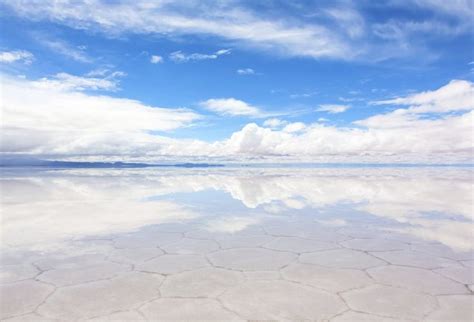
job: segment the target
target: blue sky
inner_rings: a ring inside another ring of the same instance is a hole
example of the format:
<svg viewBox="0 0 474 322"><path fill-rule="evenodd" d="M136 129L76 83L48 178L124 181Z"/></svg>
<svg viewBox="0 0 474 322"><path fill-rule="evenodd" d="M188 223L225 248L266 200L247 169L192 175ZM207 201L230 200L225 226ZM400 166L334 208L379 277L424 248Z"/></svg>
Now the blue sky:
<svg viewBox="0 0 474 322"><path fill-rule="evenodd" d="M2 105L8 142L2 148L3 153L50 155L69 157L84 155L105 158L108 154L120 159L145 155L151 159L167 156L291 156L299 160L362 160L369 159L379 161L388 154L396 161L429 160L467 162L472 155L473 32L474 10L472 1L409 0L403 1L273 1L19 1L0 1L2 32L0 43L0 69L6 94ZM122 106L134 100L138 105L124 107L132 119L137 118L133 126L122 124L128 120L115 110L104 112L100 104L106 104L104 97ZM91 111L84 116L80 106L60 108L66 99L84 99ZM40 107L20 97L26 96L47 98ZM401 134L406 133L415 141L398 142L394 123ZM25 144L23 140L34 133L39 134L38 142ZM107 122L116 122L104 133L99 133ZM58 139L58 135L72 138L75 144ZM450 140L463 143L448 149ZM307 144L309 148L297 149L290 146ZM428 92L427 101L420 98L421 92ZM441 125L447 133L432 131ZM432 147L428 148L420 141L427 140ZM144 110L136 115L134 107ZM147 114L150 110L154 116L148 119ZM129 148L109 148L124 145Z"/></svg>

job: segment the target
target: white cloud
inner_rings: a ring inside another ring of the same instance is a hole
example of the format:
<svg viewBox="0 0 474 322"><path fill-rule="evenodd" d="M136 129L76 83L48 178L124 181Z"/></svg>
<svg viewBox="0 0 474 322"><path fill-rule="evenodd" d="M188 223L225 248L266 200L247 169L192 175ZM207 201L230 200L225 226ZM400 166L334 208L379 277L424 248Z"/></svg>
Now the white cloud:
<svg viewBox="0 0 474 322"><path fill-rule="evenodd" d="M322 104L316 110L316 111L321 112L326 112L332 114L340 113L344 112L350 108L350 106L348 105L328 104Z"/></svg>
<svg viewBox="0 0 474 322"><path fill-rule="evenodd" d="M236 70L237 74L242 75L254 75L255 73L255 71L253 69L249 68L245 68L243 69L238 69L237 72Z"/></svg>
<svg viewBox="0 0 474 322"><path fill-rule="evenodd" d="M104 155L112 152L129 154L138 149L159 149L160 140L147 132L151 131L168 131L189 125L200 117L195 113L186 109L174 109L149 106L135 100L105 96L88 95L69 88L50 86L38 86L38 82L12 78L2 75L2 94L1 98L2 118L2 151L13 153L18 152L43 154L47 153L68 154L90 154Z"/></svg>
<svg viewBox="0 0 474 322"><path fill-rule="evenodd" d="M199 213L187 207L173 202L162 200L149 200L142 202L146 198L154 196L153 181L142 181L143 186L138 187L125 182L124 178L110 177L94 178L77 176L60 178L46 177L11 180L7 185L10 190L8 198L19 202L5 204L6 213L2 213L2 228L1 232L2 248L7 245L2 241L8 241L8 245L17 249L42 250L40 251L56 250L71 247L69 242L72 238L76 240L93 237L137 231L143 227L158 224L190 221L199 217ZM35 190L32 195L25 194L24 187ZM40 202L35 202L35 197L48 195ZM129 214L137 212L133 217Z"/></svg>
<svg viewBox="0 0 474 322"><path fill-rule="evenodd" d="M162 56L156 55L152 55L150 59L150 62L153 64L163 63L164 60Z"/></svg>
<svg viewBox="0 0 474 322"><path fill-rule="evenodd" d="M287 121L276 118L272 118L264 121L263 126L273 128L277 128L285 125L289 123Z"/></svg>
<svg viewBox="0 0 474 322"><path fill-rule="evenodd" d="M427 113L434 112L438 113L468 110L474 109L474 84L468 81L460 80L452 80L446 85L434 91L427 91L415 94L405 97L401 97L393 99L372 102L377 105L403 105L410 106L409 112L414 113Z"/></svg>
<svg viewBox="0 0 474 322"><path fill-rule="evenodd" d="M34 59L34 58L33 54L27 51L23 50L18 50L14 51L8 51L0 52L0 63L13 63L19 61L23 62L25 64L31 64Z"/></svg>
<svg viewBox="0 0 474 322"><path fill-rule="evenodd" d="M133 1L67 0L45 3L32 0L20 0L12 1L0 0L7 7L20 16L34 20L48 20L82 30L100 31L110 37L118 37L124 34L156 34L174 39L184 35L211 36L221 38L227 42L245 49L257 49L276 55L309 57L314 58L361 59L379 60L423 53L427 55L431 53L430 44L420 41L419 35L423 36L434 33L446 37L453 35L468 34L472 31L474 9L470 0L445 1L441 0L422 0L388 1L384 2L385 9L392 10L393 15L373 17L373 5L369 2L339 2L330 1L316 6L310 3L296 6L279 14L268 5L259 6L258 10L242 1L222 1L217 5L212 1L158 1L152 2L143 0Z"/></svg>
<svg viewBox="0 0 474 322"><path fill-rule="evenodd" d="M375 216L372 221L372 228L389 228L400 227L402 233L428 240L437 241L458 250L472 251L472 185L469 179L472 171L464 169L404 169L399 171L392 169L293 169L287 172L280 168L267 168L254 171L247 169L171 172L152 169L139 169L127 171L119 171L99 169L67 170L65 176L17 176L13 173L14 180L3 181L2 246L9 245L24 249L63 248L73 236L76 241L83 238L136 231L142 227L154 224L200 222L208 231L229 233L241 231L256 225L274 224L277 218L265 216L265 212L271 213L288 212L295 216L295 208L310 208L319 213L315 218L319 223L330 226L349 225L353 222L354 209ZM246 213L218 216L214 213L179 203L180 198L173 198L173 202L166 201L167 197L182 193L211 190L224 192L247 207ZM348 210L334 213L334 205L340 210ZM130 212L136 212L137 216L129 216ZM447 215L431 216L435 213ZM454 216L462 220L451 220Z"/></svg>
<svg viewBox="0 0 474 322"><path fill-rule="evenodd" d="M263 113L256 107L249 104L243 101L233 98L212 98L214 99L209 99L200 103L200 105L209 110L219 114L233 116L259 116Z"/></svg>
<svg viewBox="0 0 474 322"><path fill-rule="evenodd" d="M217 56L230 54L231 52L231 50L229 49L222 49L215 52L217 53L215 53Z"/></svg>
<svg viewBox="0 0 474 322"><path fill-rule="evenodd" d="M474 15L474 6L471 0L454 0L447 2L443 0L413 0L418 6L426 8L432 9L437 12L445 14L465 20L472 23L472 18Z"/></svg>
<svg viewBox="0 0 474 322"><path fill-rule="evenodd" d="M187 109L171 109L152 107L133 100L103 96L86 95L80 92L49 87L39 88L31 81L2 77L2 151L12 153L50 154L75 156L88 155L99 160L122 160L151 161L165 158L188 160L210 160L214 159L241 160L276 160L334 162L472 162L474 136L473 125L474 111L460 112L453 115L442 113L430 118L421 113L413 112L411 107L384 114L378 114L363 120L356 121L354 126L338 127L317 122L310 124L269 121L264 126L273 126L273 128L261 127L253 123L249 123L226 139L213 142L187 139L174 139L150 133L150 131L167 131L190 125L201 116ZM209 99L201 103L203 107L223 115L264 116L259 109L235 98ZM462 101L454 94L449 105L443 98L444 105L451 106ZM457 92L462 98L464 92Z"/></svg>
<svg viewBox="0 0 474 322"><path fill-rule="evenodd" d="M214 53L210 54L205 54L197 53L187 54L180 51L173 52L169 55L169 59L175 62L180 63L192 61L209 60L217 59L220 56L230 54L231 51L228 49L221 49L223 50L219 50Z"/></svg>
<svg viewBox="0 0 474 322"><path fill-rule="evenodd" d="M214 2L183 2L175 3L166 1L153 3L141 1L127 2L113 2L96 0L92 1L64 1L52 3L40 3L29 0L21 0L4 3L18 14L24 17L37 20L44 19L67 25L79 29L98 30L112 36L130 32L135 33L169 35L210 35L229 40L244 47L250 47L271 52L278 55L303 56L316 58L325 57L334 57L346 59L355 56L359 51L352 48L344 40L344 35L337 34L322 24L315 23L311 24L293 19L289 19L285 16L279 17L269 16L232 2L223 2L216 6Z"/></svg>
<svg viewBox="0 0 474 322"><path fill-rule="evenodd" d="M66 90L84 91L85 90L99 90L114 91L118 89L119 79L117 78L126 75L122 72L113 72L102 78L86 76L91 74L90 72L84 76L77 76L66 73L59 73L50 78L42 78L37 81L30 82L34 87L47 89ZM97 74L97 71L93 71L92 70L92 75Z"/></svg>
<svg viewBox="0 0 474 322"><path fill-rule="evenodd" d="M249 227L258 224L261 220L257 218L253 217L241 217L233 216L231 217L228 216L224 217L213 218L207 221L204 226L205 230L216 233L235 233L244 230Z"/></svg>
<svg viewBox="0 0 474 322"><path fill-rule="evenodd" d="M332 7L325 10L324 11L331 19L335 20L336 24L341 30L342 32L347 33L350 38L357 38L362 36L365 32L365 23L364 19L361 14L354 9L349 6L351 5L347 5L343 7Z"/></svg>
<svg viewBox="0 0 474 322"><path fill-rule="evenodd" d="M300 122L294 122L296 123L291 123L285 126L282 131L285 132L290 133L299 132L306 128L306 126L304 123Z"/></svg>

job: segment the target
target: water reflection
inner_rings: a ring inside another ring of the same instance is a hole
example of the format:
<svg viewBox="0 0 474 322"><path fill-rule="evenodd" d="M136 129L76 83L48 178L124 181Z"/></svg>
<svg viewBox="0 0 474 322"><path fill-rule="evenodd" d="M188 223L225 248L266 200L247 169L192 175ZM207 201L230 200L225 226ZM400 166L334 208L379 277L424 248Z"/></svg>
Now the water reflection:
<svg viewBox="0 0 474 322"><path fill-rule="evenodd" d="M466 169L165 169L22 171L5 172L2 177L1 206L2 211L0 277L0 319L62 321L95 319L99 321L114 320L287 320L342 321L395 319L400 320L472 320L473 261L472 172Z"/></svg>
<svg viewBox="0 0 474 322"><path fill-rule="evenodd" d="M455 250L464 251L472 249L473 214L472 171L468 169L194 169L163 169L100 170L80 170L42 171L33 173L11 172L2 176L2 247L25 250L51 250L64 248L72 240L104 237L137 231L145 227L159 224L186 223L214 233L235 233L278 221L299 220L315 222L328 227L348 228L363 226L383 232L398 232L421 240L439 242Z"/></svg>

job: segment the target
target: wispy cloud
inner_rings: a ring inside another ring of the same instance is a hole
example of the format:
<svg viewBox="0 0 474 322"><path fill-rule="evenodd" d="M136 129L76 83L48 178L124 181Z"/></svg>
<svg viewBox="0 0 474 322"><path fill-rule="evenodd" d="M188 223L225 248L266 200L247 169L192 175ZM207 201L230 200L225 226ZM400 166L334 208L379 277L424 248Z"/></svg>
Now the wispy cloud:
<svg viewBox="0 0 474 322"><path fill-rule="evenodd" d="M0 52L0 63L8 63L21 62L28 65L32 63L34 59L34 55L31 53L27 51L23 50L16 50L14 51L8 51Z"/></svg>
<svg viewBox="0 0 474 322"><path fill-rule="evenodd" d="M169 59L172 61L179 63L194 61L207 60L212 60L216 59L220 56L230 54L232 50L228 49L221 49L211 54L207 54L197 53L187 54L180 51L173 52L169 55Z"/></svg>
<svg viewBox="0 0 474 322"><path fill-rule="evenodd" d="M316 111L321 112L326 112L331 114L335 114L344 112L350 108L350 105L330 104L322 104L316 110Z"/></svg>
<svg viewBox="0 0 474 322"><path fill-rule="evenodd" d="M226 39L247 48L254 48L274 53L278 55L295 56L303 56L316 58L327 57L334 57L346 59L355 55L358 50L351 50L349 44L344 41L344 35L337 34L322 24L305 23L284 17L276 17L252 10L251 7L230 2L223 2L217 6L212 2L159 2L145 5L141 2L75 1L66 1L51 3L39 3L29 0L6 2L6 5L23 17L37 20L44 19L67 25L74 28L96 30L114 36L129 32L150 34L171 35L211 35Z"/></svg>
<svg viewBox="0 0 474 322"><path fill-rule="evenodd" d="M93 71L83 76L77 76L66 73L60 73L48 78L42 78L36 81L31 82L32 85L39 88L61 90L72 90L76 91L93 90L97 90L114 91L118 90L118 86L120 81L119 78L125 76L125 73L118 71L106 74L102 71ZM101 76L103 77L96 77Z"/></svg>
<svg viewBox="0 0 474 322"><path fill-rule="evenodd" d="M256 73L254 69L250 68L242 68L244 69L239 69L235 72L239 75L255 75Z"/></svg>
<svg viewBox="0 0 474 322"><path fill-rule="evenodd" d="M433 33L443 37L471 33L474 23L472 18L474 9L470 0L450 1L426 0L389 1L384 4L389 8L403 8L392 12L422 12L421 16L408 19L406 14L395 14L372 19L368 13L373 6L372 2L343 2L344 5L329 1L315 7L312 3L298 5L299 9L279 15L261 5L258 10L244 2L227 1L221 2L217 5L211 1L186 1L182 2L160 1L153 3L139 1L131 2L68 0L57 2L40 2L31 0L3 1L4 5L20 16L34 20L48 20L82 30L86 29L101 32L113 37L128 33L155 34L172 38L184 35L208 35L220 38L244 49L256 49L280 56L299 56L316 58L357 59L383 60L390 58L416 54L420 52L431 53L428 42L417 42L420 38Z"/></svg>
<svg viewBox="0 0 474 322"><path fill-rule="evenodd" d="M78 62L85 63L90 63L94 60L86 54L84 47L80 46L74 46L63 40L56 39L52 39L48 37L42 35L38 36L38 40L42 45L59 54L72 59Z"/></svg>

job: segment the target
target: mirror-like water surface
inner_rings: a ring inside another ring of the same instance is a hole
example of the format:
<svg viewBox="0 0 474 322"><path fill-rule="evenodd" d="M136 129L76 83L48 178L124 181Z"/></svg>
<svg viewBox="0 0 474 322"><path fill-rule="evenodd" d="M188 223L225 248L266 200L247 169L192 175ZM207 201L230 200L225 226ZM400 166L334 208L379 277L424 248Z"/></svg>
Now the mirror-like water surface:
<svg viewBox="0 0 474 322"><path fill-rule="evenodd" d="M473 169L451 168L295 169L244 169L216 168L212 169L166 169L17 171L5 171L2 177L2 256L0 269L2 318L15 320L152 319L194 319L209 320L250 319L371 320L472 320L473 290Z"/></svg>

